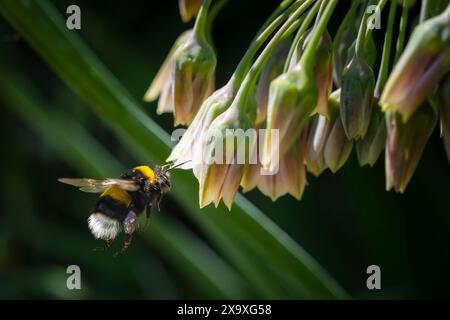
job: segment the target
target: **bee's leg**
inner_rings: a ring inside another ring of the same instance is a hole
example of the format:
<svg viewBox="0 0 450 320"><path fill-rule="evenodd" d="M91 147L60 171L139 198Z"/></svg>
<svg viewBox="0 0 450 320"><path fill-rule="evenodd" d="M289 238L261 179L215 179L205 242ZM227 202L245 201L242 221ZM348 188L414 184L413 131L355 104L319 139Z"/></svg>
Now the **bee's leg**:
<svg viewBox="0 0 450 320"><path fill-rule="evenodd" d="M144 226L142 230L144 232L148 227L150 220L151 213L152 207L152 205L150 205L146 207L146 220Z"/></svg>
<svg viewBox="0 0 450 320"><path fill-rule="evenodd" d="M125 237L124 244L121 250L114 254L115 258L116 257L124 253L127 249L131 243L132 239L132 236L135 230L137 229L138 225L138 220L137 215L134 211L130 211L125 218L123 222L123 228L125 233Z"/></svg>
<svg viewBox="0 0 450 320"><path fill-rule="evenodd" d="M121 255L127 250L131 243L133 234L125 234L125 237L124 244L121 250L115 253L114 256L115 257L117 257Z"/></svg>
<svg viewBox="0 0 450 320"><path fill-rule="evenodd" d="M158 194L156 198L153 202L153 203L159 213L160 211L160 203L162 199L162 193L161 193L159 194Z"/></svg>
<svg viewBox="0 0 450 320"><path fill-rule="evenodd" d="M99 246L95 248L94 247L94 251L105 251L110 248L110 247L112 244L114 240L115 239L107 239L105 245L103 246Z"/></svg>

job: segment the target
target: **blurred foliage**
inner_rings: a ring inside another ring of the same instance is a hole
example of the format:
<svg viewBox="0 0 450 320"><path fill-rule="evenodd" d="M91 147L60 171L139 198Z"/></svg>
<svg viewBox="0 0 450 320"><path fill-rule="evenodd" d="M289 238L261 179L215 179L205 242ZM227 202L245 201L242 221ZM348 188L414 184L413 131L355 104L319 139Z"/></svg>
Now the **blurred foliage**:
<svg viewBox="0 0 450 320"><path fill-rule="evenodd" d="M138 162L161 163L169 152L167 132L171 132L171 115L155 116L156 104L141 106L137 104L174 40L186 27L179 20L176 2L166 4L135 0L131 2L115 1L114 5L90 1L21 1L0 0L0 11L7 19L0 18L0 44L1 166L2 170L0 232L0 298L13 298L339 298L346 297L344 291L297 243L301 244L354 298L417 298L448 297L450 255L448 249L450 220L447 199L450 193L448 164L437 131L430 142L405 195L384 192L384 167L380 160L373 169L359 168L354 153L348 164L336 175L325 173L319 180L308 175L309 185L301 202L285 197L273 203L256 191L246 195L256 208L240 195L231 214L223 207L198 210L196 182L188 172L174 172L173 193L163 201L161 214L155 214L148 230L136 239L125 256L114 260L112 252L100 253L91 251L97 244L87 228L85 220L96 196L81 193L56 182L59 176L118 176L124 168L135 166ZM218 84L224 84L256 30L278 3L267 0L257 6L249 2L231 1L218 16L214 31L218 53ZM65 29L65 8L74 2L82 9L82 29L76 32ZM366 290L366 267L372 264L380 265L382 272L382 291ZM81 267L83 290L68 291L66 287L66 266L76 264Z"/></svg>

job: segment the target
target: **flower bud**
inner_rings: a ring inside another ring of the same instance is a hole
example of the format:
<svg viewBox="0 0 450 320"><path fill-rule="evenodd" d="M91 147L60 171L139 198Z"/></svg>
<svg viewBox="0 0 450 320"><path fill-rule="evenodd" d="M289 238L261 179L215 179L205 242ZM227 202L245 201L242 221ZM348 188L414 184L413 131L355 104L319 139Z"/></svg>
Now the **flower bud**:
<svg viewBox="0 0 450 320"><path fill-rule="evenodd" d="M161 67L144 96L144 101L149 102L156 100L159 96L160 98L158 102L157 114L160 114L169 112L173 112L173 108L172 83L173 53L189 39L192 35L192 30L188 30L183 33L178 37Z"/></svg>
<svg viewBox="0 0 450 320"><path fill-rule="evenodd" d="M331 95L329 100L330 110L330 130L323 150L325 165L334 173L338 171L346 162L350 156L353 145L353 142L347 138L339 112L340 91L336 91Z"/></svg>
<svg viewBox="0 0 450 320"><path fill-rule="evenodd" d="M342 83L340 103L340 114L342 119L342 123L346 134L349 139L356 140L364 137L368 128L372 111L372 101L374 92L375 80L373 72L367 63L355 55L348 65L345 68L342 77Z"/></svg>
<svg viewBox="0 0 450 320"><path fill-rule="evenodd" d="M323 151L330 131L331 121L322 115L315 115L310 118L302 133L302 139L304 140L305 160L307 170L317 177L327 168L325 162ZM334 113L330 109L330 114Z"/></svg>
<svg viewBox="0 0 450 320"><path fill-rule="evenodd" d="M367 38L365 44L365 45L362 51L363 51L361 56L365 59L364 60L372 70L376 62L377 56L377 46L374 39L372 34L370 34ZM349 47L347 58L347 62L344 66L348 65L355 55L356 49L356 40L355 40L350 48Z"/></svg>
<svg viewBox="0 0 450 320"><path fill-rule="evenodd" d="M379 107L377 103L375 97L373 101L374 108L367 133L363 139L356 142L356 148L358 160L361 166L367 165L372 166L375 164L381 153L384 150L386 138L386 125L385 116Z"/></svg>
<svg viewBox="0 0 450 320"><path fill-rule="evenodd" d="M297 68L281 75L272 82L270 88L265 141L262 159L263 168L273 171L278 164L272 160L281 158L289 149L297 139L304 124L314 110L318 100L318 91L315 82L302 68ZM274 129L278 129L279 144L273 144L271 135Z"/></svg>
<svg viewBox="0 0 450 320"><path fill-rule="evenodd" d="M438 16L428 20L416 27L411 37L405 50L391 73L381 97L381 104L384 110L395 111L400 113L405 123L417 109L425 100L427 96L438 83L446 73L450 71L450 4L444 12Z"/></svg>
<svg viewBox="0 0 450 320"><path fill-rule="evenodd" d="M179 5L180 16L181 16L183 22L188 22L195 16L196 16L201 6L202 2L202 0L180 0L178 1Z"/></svg>
<svg viewBox="0 0 450 320"><path fill-rule="evenodd" d="M437 119L436 113L431 106L425 104L414 113L406 124L402 120L402 116L394 111L386 111L386 117L387 135L385 160L386 180L386 189L389 190L393 188L398 192L403 193L405 190L417 166L424 149L427 141L436 125Z"/></svg>
<svg viewBox="0 0 450 320"><path fill-rule="evenodd" d="M340 25L338 30L334 38L333 45L333 64L334 68L333 73L334 81L337 87L341 87L341 79L343 70L345 66L348 62L348 54L350 49L354 44L355 40L357 36L356 19L356 15L358 4L353 3L349 11L343 21Z"/></svg>
<svg viewBox="0 0 450 320"><path fill-rule="evenodd" d="M442 137L444 142L444 146L446 151L449 162L450 162L450 73L441 81L438 91L438 100L440 116L441 132Z"/></svg>
<svg viewBox="0 0 450 320"><path fill-rule="evenodd" d="M175 125L191 123L201 104L206 97L213 81L216 64L216 57L213 49L206 40L198 39L193 33L175 52L173 57L172 76L173 77L172 88L174 111L174 121Z"/></svg>

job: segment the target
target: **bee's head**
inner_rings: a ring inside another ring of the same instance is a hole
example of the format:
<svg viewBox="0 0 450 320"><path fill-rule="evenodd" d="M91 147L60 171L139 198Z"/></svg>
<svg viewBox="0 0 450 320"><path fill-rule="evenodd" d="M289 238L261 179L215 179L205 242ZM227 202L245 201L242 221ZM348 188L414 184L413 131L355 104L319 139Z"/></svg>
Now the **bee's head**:
<svg viewBox="0 0 450 320"><path fill-rule="evenodd" d="M170 191L171 185L170 180L170 176L169 172L162 167L156 167L155 170L155 174L160 187L162 193L166 193Z"/></svg>
<svg viewBox="0 0 450 320"><path fill-rule="evenodd" d="M171 184L170 183L170 176L169 171L173 169L177 168L190 161L192 160L189 160L182 163L175 164L173 163L169 163L164 165L160 167L156 167L155 169L155 173L158 181L159 182L162 193L166 193L170 191Z"/></svg>

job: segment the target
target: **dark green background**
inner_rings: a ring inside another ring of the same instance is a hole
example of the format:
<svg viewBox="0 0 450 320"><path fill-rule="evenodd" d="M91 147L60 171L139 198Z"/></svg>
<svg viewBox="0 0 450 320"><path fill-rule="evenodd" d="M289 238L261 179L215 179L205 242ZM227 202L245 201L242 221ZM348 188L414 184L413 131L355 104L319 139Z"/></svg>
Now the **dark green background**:
<svg viewBox="0 0 450 320"><path fill-rule="evenodd" d="M274 203L255 190L245 195L305 249L355 298L448 298L450 255L450 223L448 202L450 197L450 171L437 128L427 146L417 170L404 195L384 191L384 161L380 158L374 168L359 168L354 152L342 171L333 175L327 172L318 178L309 175L307 189L301 202L287 196ZM162 247L138 236L126 255L118 259L112 258L112 252L104 254L91 251L98 244L90 234L85 221L96 196L82 193L56 182L59 176L78 176L82 174L60 158L59 154L47 141L58 137L44 138L12 111L16 108L0 96L1 185L0 190L0 298L216 298L220 296L206 290L202 284L180 271L184 268L168 258ZM82 30L76 31L136 99L140 100L175 39L187 26L180 21L176 1L134 1L52 1L63 16L69 4L80 5L82 13ZM75 120L90 133L122 163L129 167L136 166L125 147L95 114L72 92L4 19L0 16L0 77L7 77L1 68L6 66L37 95L43 108L54 115L54 121ZM276 6L276 1L241 1L231 0L219 15L214 27L214 37L218 55L217 80L218 87L227 81L256 31ZM183 206L174 202L169 195L162 203L162 212L146 232L152 233L162 220L184 226L221 256L221 252L205 236L203 231L186 217ZM78 292L65 290L66 267L71 264L81 265L84 289ZM366 267L372 264L380 265L382 273L382 291L369 291L366 287ZM146 112L168 132L172 130L172 115L156 116L156 104L143 104ZM331 24L331 34L336 29L340 13L344 13L348 5L345 0ZM252 288L243 291L235 297L260 297Z"/></svg>

